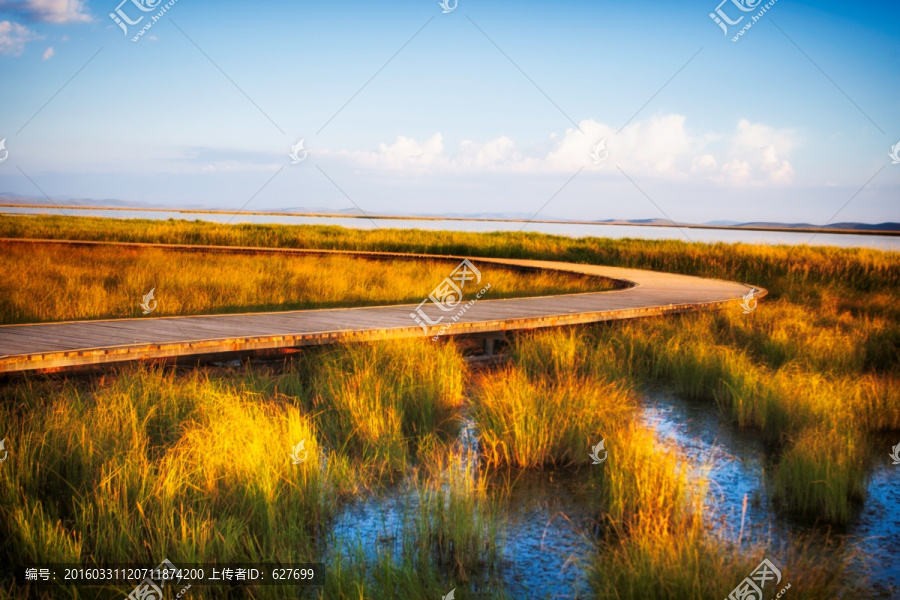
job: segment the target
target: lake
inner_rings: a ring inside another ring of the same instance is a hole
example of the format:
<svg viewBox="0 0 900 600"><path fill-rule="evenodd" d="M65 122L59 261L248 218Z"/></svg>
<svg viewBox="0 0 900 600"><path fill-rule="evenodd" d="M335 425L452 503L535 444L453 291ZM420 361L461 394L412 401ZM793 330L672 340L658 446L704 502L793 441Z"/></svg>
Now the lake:
<svg viewBox="0 0 900 600"><path fill-rule="evenodd" d="M863 247L884 250L900 250L900 236L867 235L723 229L691 229L655 226L568 223L481 221L468 221L436 219L373 219L349 217L313 217L272 214L212 213L197 213L174 211L83 209L66 207L62 209L66 215L158 220L171 219L200 220L221 223L244 223L300 225L335 225L350 228L369 229L384 228L462 231L472 232L517 231L521 230L574 237L634 238L643 239L681 239L686 241L735 243L800 245L805 244L850 247ZM60 214L60 208L1 207L0 214Z"/></svg>

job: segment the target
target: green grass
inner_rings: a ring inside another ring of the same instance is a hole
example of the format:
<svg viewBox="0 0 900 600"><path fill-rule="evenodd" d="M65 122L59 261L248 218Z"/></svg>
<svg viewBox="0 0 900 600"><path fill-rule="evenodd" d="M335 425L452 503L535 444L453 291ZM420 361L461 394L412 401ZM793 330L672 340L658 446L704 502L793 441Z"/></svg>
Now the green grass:
<svg viewBox="0 0 900 600"><path fill-rule="evenodd" d="M364 469L376 478L392 477L406 469L424 437L435 436L446 439L458 430L457 412L463 401L463 389L467 368L461 355L453 344L412 343L408 340L395 340L372 344L361 344L322 349L305 355L291 367L271 376L272 388L301 404L312 417L324 441L357 463L357 470Z"/></svg>
<svg viewBox="0 0 900 600"><path fill-rule="evenodd" d="M649 319L617 326L596 328L591 355L600 363L596 368L609 370L635 382L667 384L683 396L713 402L739 427L757 429L778 453L785 453L776 466L777 504L792 513L836 523L847 523L864 497L866 458L865 432L900 430L900 390L896 366L886 370L869 368L858 359L870 332L898 327L880 318L844 319L839 328L830 324L841 321L839 316L826 310L802 317L783 299L762 306L749 316L734 312L683 316L672 319ZM824 439L841 440L837 446L846 450L824 452L821 444L813 442L824 431ZM785 326L793 329L790 337L780 335Z"/></svg>
<svg viewBox="0 0 900 600"><path fill-rule="evenodd" d="M488 493L488 481L485 473L477 474L472 464L461 464L449 459L440 471L434 474L434 465L428 465L433 474L416 478L416 489L419 505L411 525L413 535L407 535L404 552L414 563L423 567L434 564L444 568L455 581L468 582L473 574L499 566L501 552L499 507L498 500Z"/></svg>
<svg viewBox="0 0 900 600"><path fill-rule="evenodd" d="M481 442L485 459L492 465L510 465L526 468L565 467L589 462L586 449L602 440L611 430L612 424L608 415L607 392L617 393L615 386L607 385L598 389L586 381L571 380L552 384L530 381L518 370L507 370L485 376L472 400L473 415L481 430Z"/></svg>
<svg viewBox="0 0 900 600"><path fill-rule="evenodd" d="M865 496L866 485L865 450L860 447L864 438L856 432L818 427L801 431L782 457L775 476L773 496L774 500L785 504L788 510L799 514L819 516L830 522L847 523Z"/></svg>

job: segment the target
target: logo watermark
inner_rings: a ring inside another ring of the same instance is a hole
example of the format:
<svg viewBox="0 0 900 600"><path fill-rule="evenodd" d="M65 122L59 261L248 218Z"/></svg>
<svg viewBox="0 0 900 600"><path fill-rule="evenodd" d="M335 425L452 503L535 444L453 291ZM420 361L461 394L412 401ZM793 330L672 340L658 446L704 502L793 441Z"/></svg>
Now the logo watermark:
<svg viewBox="0 0 900 600"><path fill-rule="evenodd" d="M441 0L439 4L443 10L442 13L445 14L449 13L456 9L458 4L458 0L452 0L452 6L449 0Z"/></svg>
<svg viewBox="0 0 900 600"><path fill-rule="evenodd" d="M454 600L455 598L455 588L453 588L447 595L443 596L442 595L442 600Z"/></svg>
<svg viewBox="0 0 900 600"><path fill-rule="evenodd" d="M298 143L291 147L291 151L288 156L292 159L292 164L298 164L307 158L308 152L304 147L305 138L302 138ZM302 151L302 156L300 154Z"/></svg>
<svg viewBox="0 0 900 600"><path fill-rule="evenodd" d="M8 157L9 153L6 149L5 144L7 138L3 138L0 142L0 151L2 151L2 156L0 156L0 163L4 162Z"/></svg>
<svg viewBox="0 0 900 600"><path fill-rule="evenodd" d="M608 456L608 452L605 449L605 437L597 445L593 446L589 455L592 460L593 465L600 464L606 460ZM601 451L604 453L602 458L599 457Z"/></svg>
<svg viewBox="0 0 900 600"><path fill-rule="evenodd" d="M892 448L893 453L889 454L893 460L892 465L896 465L900 464L900 443ZM2 449L2 442L0 442L0 449Z"/></svg>
<svg viewBox="0 0 900 600"><path fill-rule="evenodd" d="M900 164L900 142L893 146L889 155L892 160L892 164ZM0 148L2 148L2 142L0 142ZM5 158L0 160L1 163Z"/></svg>
<svg viewBox="0 0 900 600"><path fill-rule="evenodd" d="M739 25L748 15L742 15L733 21L723 9L723 6L730 2L736 9L744 13L759 11L754 15L750 15L750 19L731 39L732 42L737 42L743 34L765 14L778 0L771 0L764 5L760 7L762 0L723 0L710 15L709 13L710 18L721 28L726 36L729 34L729 26ZM741 13L736 13L732 12L732 14L738 15Z"/></svg>
<svg viewBox="0 0 900 600"><path fill-rule="evenodd" d="M772 562L765 558L751 574L746 578L731 592L726 600L764 600L763 590L769 581L775 580L775 586L781 583L782 577L780 570L775 567ZM781 598L786 591L792 586L789 582L774 598Z"/></svg>
<svg viewBox="0 0 900 600"><path fill-rule="evenodd" d="M290 456L292 460L292 464L299 464L305 461L308 457L308 452L305 448L306 437L297 444L297 445L292 448L292 452ZM303 453L302 459L299 457L301 452Z"/></svg>
<svg viewBox="0 0 900 600"><path fill-rule="evenodd" d="M422 328L424 333L428 334L428 325L437 325L441 323L446 315L433 319L424 312L423 305L430 300L439 310L446 313L457 309L462 300L463 290L468 282L474 281L475 286L479 284L482 277L480 272L469 259L464 259L454 270L454 271L437 286L428 297L417 306L414 313L410 313L410 317ZM462 312L453 317L453 323L468 309L468 305ZM490 284L477 295L485 293L490 286Z"/></svg>
<svg viewBox="0 0 900 600"><path fill-rule="evenodd" d="M609 153L605 146L606 142L606 137L599 142L599 143L592 147L592 151L591 156L593 160L593 164L599 164L605 161L608 157Z"/></svg>
<svg viewBox="0 0 900 600"><path fill-rule="evenodd" d="M143 34L153 26L178 0L172 0L161 6L162 0L122 0L113 13L109 14L110 18L122 29L125 36L129 35L129 26L139 25L146 16L150 16L150 20L131 38L131 42L137 42ZM142 15L133 20L125 12L122 7L128 3L132 4L135 8L144 13L157 11L155 15Z"/></svg>
<svg viewBox="0 0 900 600"><path fill-rule="evenodd" d="M8 457L8 451L5 450L5 444L6 440L5 438L2 440L0 440L0 451L2 451L2 458L0 458L0 463L5 462L5 461Z"/></svg>
<svg viewBox="0 0 900 600"><path fill-rule="evenodd" d="M150 575L137 585L128 596L126 600L163 600L164 596L163 590L167 581L174 581L178 569L169 559L164 559L162 563L154 569L150 571ZM174 597L181 598L186 591L192 586L188 584Z"/></svg>
<svg viewBox="0 0 900 600"><path fill-rule="evenodd" d="M460 309L458 313L450 318L450 322L442 327L438 334L433 337L431 341L436 341L449 330L451 326L459 320L476 302L485 293L491 288L491 284L488 284L478 292L475 299L471 300Z"/></svg>
<svg viewBox="0 0 900 600"><path fill-rule="evenodd" d="M740 305L743 310L743 314L748 314L754 310L757 306L758 301L753 295L756 291L754 287L750 292L743 297Z"/></svg>
<svg viewBox="0 0 900 600"><path fill-rule="evenodd" d="M148 294L144 295L142 301L139 306L143 310L143 314L149 314L158 306L158 301L154 300L154 294L155 288L152 288Z"/></svg>

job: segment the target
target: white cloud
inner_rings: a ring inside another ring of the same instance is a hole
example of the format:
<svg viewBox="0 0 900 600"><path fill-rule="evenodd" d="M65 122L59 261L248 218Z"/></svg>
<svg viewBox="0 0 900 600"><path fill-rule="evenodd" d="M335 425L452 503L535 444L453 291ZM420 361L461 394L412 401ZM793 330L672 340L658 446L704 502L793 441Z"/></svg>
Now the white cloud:
<svg viewBox="0 0 900 600"><path fill-rule="evenodd" d="M326 150L317 151L318 155L338 157L368 168L416 172L451 171L491 171L516 169L524 159L516 149L513 140L505 136L483 143L467 140L460 142L457 153L451 156L444 153L443 135L438 133L422 142L405 136L397 136L391 144L380 144L377 151L347 151L333 152Z"/></svg>
<svg viewBox="0 0 900 600"><path fill-rule="evenodd" d="M377 151L347 151L333 152L326 150L319 150L318 154L325 156L332 155L351 161L361 166L376 169L423 171L429 168L435 168L439 166L437 162L446 162L443 156L443 136L439 132L423 142L404 136L397 136L392 144L380 144Z"/></svg>
<svg viewBox="0 0 900 600"><path fill-rule="evenodd" d="M719 178L720 181L727 181L734 184L743 185L751 183L753 178L752 173L752 168L748 162L734 159L724 165L722 169L724 176Z"/></svg>
<svg viewBox="0 0 900 600"><path fill-rule="evenodd" d="M0 21L0 54L4 54L17 56L21 55L27 42L34 39L40 39L38 35L27 27L18 23L7 21Z"/></svg>
<svg viewBox="0 0 900 600"><path fill-rule="evenodd" d="M52 46L47 48L47 49L42 56L43 60L48 60L54 56L54 50Z"/></svg>
<svg viewBox="0 0 900 600"><path fill-rule="evenodd" d="M717 168L718 164L716 158L711 154L707 153L693 158L691 170L695 172L700 171L709 171Z"/></svg>
<svg viewBox="0 0 900 600"><path fill-rule="evenodd" d="M0 0L0 9L13 10L21 13L28 19L44 22L60 24L74 22L91 22L91 16L85 12L86 8L84 0Z"/></svg>
<svg viewBox="0 0 900 600"><path fill-rule="evenodd" d="M582 121L579 126L581 130L568 129L559 143L543 160L547 169L554 171L572 171L587 164L593 146L605 138L609 154L607 160L597 165L591 164L593 170L609 170L618 165L633 172L648 175L683 178L686 173L686 161L703 147L703 140L693 137L685 130L685 116L672 114L654 117L628 125L618 133L610 126L590 119Z"/></svg>
<svg viewBox="0 0 900 600"><path fill-rule="evenodd" d="M795 136L791 131L778 130L762 124L751 123L743 118L738 123L731 145L730 151L733 159L723 167L723 180L737 184L761 184L765 183L788 184L793 181L794 170L790 162L782 157L788 155L797 144Z"/></svg>
<svg viewBox="0 0 900 600"><path fill-rule="evenodd" d="M492 169L508 167L516 163L522 159L521 153L516 150L514 141L510 137L503 136L483 144L479 144L471 140L466 140L460 143L460 151L455 160L457 168Z"/></svg>
<svg viewBox="0 0 900 600"><path fill-rule="evenodd" d="M686 119L683 115L672 114L651 117L631 124L617 133L611 126L589 119L559 135L551 132L545 152L529 156L517 149L514 140L504 136L482 143L470 140L463 140L455 152L445 152L443 137L439 132L422 142L400 135L390 144L380 144L376 151L322 151L318 154L344 159L366 168L417 173L450 172L525 172L536 173L573 172L583 167L596 172L612 172L618 166L631 174L679 180L697 178L738 185L791 183L794 173L790 162L785 158L796 145L794 134L742 119L732 134L692 134L686 127ZM591 156L593 146L605 139L608 159L595 165Z"/></svg>

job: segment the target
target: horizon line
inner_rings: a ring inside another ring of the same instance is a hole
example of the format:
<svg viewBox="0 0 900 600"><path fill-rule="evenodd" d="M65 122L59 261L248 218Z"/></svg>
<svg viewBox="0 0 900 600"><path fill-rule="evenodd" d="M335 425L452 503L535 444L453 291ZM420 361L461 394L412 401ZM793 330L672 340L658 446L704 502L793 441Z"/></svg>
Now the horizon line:
<svg viewBox="0 0 900 600"><path fill-rule="evenodd" d="M721 230L824 233L846 235L867 235L900 236L900 230L880 229L841 229L822 226L768 226L747 224L729 225L718 225L675 222L667 219L662 219L657 223L644 223L625 220L594 221L578 220L443 216L409 215L318 213L312 212L254 211L215 209L188 209L151 207L95 206L90 205L74 206L53 206L46 204L28 204L0 203L0 208L26 208L68 210L103 211L163 212L188 214L253 215L322 218L345 218L391 220L483 222L510 223L540 223L544 224L653 227ZM6 214L28 214L26 213L2 213ZM858 223L862 225L875 225L866 223Z"/></svg>

